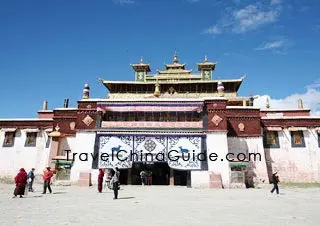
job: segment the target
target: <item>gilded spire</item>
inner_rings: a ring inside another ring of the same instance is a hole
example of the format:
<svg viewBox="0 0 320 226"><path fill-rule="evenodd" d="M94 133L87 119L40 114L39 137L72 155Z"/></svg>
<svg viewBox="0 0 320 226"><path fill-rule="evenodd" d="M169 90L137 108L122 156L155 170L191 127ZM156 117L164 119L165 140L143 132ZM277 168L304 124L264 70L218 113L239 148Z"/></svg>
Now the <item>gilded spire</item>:
<svg viewBox="0 0 320 226"><path fill-rule="evenodd" d="M298 107L299 109L303 109L303 102L301 98L299 98L298 101Z"/></svg>
<svg viewBox="0 0 320 226"><path fill-rule="evenodd" d="M208 62L208 59L206 54L205 57L204 62Z"/></svg>
<svg viewBox="0 0 320 226"><path fill-rule="evenodd" d="M176 63L178 63L178 56L176 51L175 50L174 58L173 62Z"/></svg>
<svg viewBox="0 0 320 226"><path fill-rule="evenodd" d="M266 108L269 109L270 107L270 102L269 97L267 97L266 104Z"/></svg>
<svg viewBox="0 0 320 226"><path fill-rule="evenodd" d="M143 57L141 56L140 60L140 64L143 64Z"/></svg>
<svg viewBox="0 0 320 226"><path fill-rule="evenodd" d="M45 100L43 103L43 109L41 110L48 110L47 106L48 108L48 102Z"/></svg>

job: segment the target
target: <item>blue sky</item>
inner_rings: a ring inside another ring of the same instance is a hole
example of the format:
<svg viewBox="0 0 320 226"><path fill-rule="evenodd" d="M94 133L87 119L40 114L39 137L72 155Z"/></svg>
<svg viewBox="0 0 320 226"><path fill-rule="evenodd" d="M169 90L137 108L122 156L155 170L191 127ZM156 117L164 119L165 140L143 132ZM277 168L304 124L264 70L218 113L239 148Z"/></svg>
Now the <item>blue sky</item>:
<svg viewBox="0 0 320 226"><path fill-rule="evenodd" d="M129 63L138 63L141 55L150 64L153 72L164 67L164 63L171 63L174 51L178 52L180 62L187 64L187 68L197 70L196 63L202 61L206 54L211 61L218 62L214 77L224 79L239 78L245 74L247 76L239 91L239 96L260 95L264 98L270 96L271 102L278 106L295 107L297 98L302 97L307 105L316 112L320 101L319 86L320 67L318 62L320 58L320 18L318 14L320 10L320 3L315 0L267 0L263 1L233 0L120 0L86 1L78 0L36 1L0 1L0 49L1 103L0 118L19 117L35 117L45 98L49 103L49 108L62 107L64 98L70 98L70 106L74 106L81 97L84 84L89 83L91 90L91 97L102 98L106 96L108 90L98 81L100 77L107 80L134 80L134 75Z"/></svg>

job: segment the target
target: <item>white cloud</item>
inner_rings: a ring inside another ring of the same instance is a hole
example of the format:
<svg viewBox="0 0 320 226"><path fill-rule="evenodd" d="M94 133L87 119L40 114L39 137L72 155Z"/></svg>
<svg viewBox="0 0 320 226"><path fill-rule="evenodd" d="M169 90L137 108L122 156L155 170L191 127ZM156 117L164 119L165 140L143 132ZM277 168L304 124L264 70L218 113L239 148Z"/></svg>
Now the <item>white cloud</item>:
<svg viewBox="0 0 320 226"><path fill-rule="evenodd" d="M225 32L240 33L244 33L249 31L254 30L267 24L276 22L280 14L281 8L280 1L273 0L269 6L265 6L257 4L250 4L243 8L235 10L229 13L226 13L218 22L215 26L211 27L219 31L219 33ZM204 31L210 30L209 28ZM276 4L274 3L279 2Z"/></svg>
<svg viewBox="0 0 320 226"><path fill-rule="evenodd" d="M209 28L204 31L205 34L220 34L221 33L221 29L219 28L215 25Z"/></svg>
<svg viewBox="0 0 320 226"><path fill-rule="evenodd" d="M256 6L254 5L250 5L248 6L235 12L234 11L233 16L236 22L232 30L236 33L243 33L257 28L263 25L269 23L274 22L276 21L279 14L278 10L262 11Z"/></svg>
<svg viewBox="0 0 320 226"><path fill-rule="evenodd" d="M135 2L132 0L112 0L114 3L119 4L132 4Z"/></svg>
<svg viewBox="0 0 320 226"><path fill-rule="evenodd" d="M266 101L268 97L270 101L270 109L297 109L298 107L298 99L302 98L304 110L305 109L311 109L311 114L314 115L320 115L320 91L316 88L320 88L320 83L316 84L316 83L309 86L307 86L307 90L305 93L299 94L293 94L286 97L282 99L272 99L269 95L265 95L259 96L258 97L254 102L254 106L264 109L266 108Z"/></svg>
<svg viewBox="0 0 320 226"><path fill-rule="evenodd" d="M269 42L265 43L262 47L255 48L255 50L263 50L278 49L282 47L283 47L284 44L284 40L278 40L280 41Z"/></svg>

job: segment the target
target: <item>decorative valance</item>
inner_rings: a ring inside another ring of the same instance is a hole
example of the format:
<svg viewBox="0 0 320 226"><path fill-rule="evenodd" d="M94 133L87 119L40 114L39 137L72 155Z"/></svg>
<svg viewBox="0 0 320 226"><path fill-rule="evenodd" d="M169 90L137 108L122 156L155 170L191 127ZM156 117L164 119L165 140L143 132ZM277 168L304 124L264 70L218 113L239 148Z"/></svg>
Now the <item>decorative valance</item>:
<svg viewBox="0 0 320 226"><path fill-rule="evenodd" d="M39 132L40 130L37 128L31 128L29 129L24 129L23 131L27 133Z"/></svg>
<svg viewBox="0 0 320 226"><path fill-rule="evenodd" d="M14 132L18 129L16 128L2 128L1 131L8 132Z"/></svg>
<svg viewBox="0 0 320 226"><path fill-rule="evenodd" d="M289 127L288 130L291 131L304 131L308 130L307 127Z"/></svg>
<svg viewBox="0 0 320 226"><path fill-rule="evenodd" d="M138 111L151 112L166 112L171 111L169 112L182 111L202 111L203 105L204 104L99 104L97 107L97 111L107 111L128 112L134 112Z"/></svg>
<svg viewBox="0 0 320 226"><path fill-rule="evenodd" d="M282 127L266 127L265 130L270 131L282 131Z"/></svg>

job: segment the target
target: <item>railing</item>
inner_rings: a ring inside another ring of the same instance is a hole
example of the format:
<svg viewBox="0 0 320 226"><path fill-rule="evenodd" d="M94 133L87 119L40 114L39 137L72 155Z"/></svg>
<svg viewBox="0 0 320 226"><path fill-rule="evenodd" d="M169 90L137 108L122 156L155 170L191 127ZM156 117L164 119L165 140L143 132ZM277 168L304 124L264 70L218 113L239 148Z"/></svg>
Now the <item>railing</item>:
<svg viewBox="0 0 320 226"><path fill-rule="evenodd" d="M190 122L157 122L131 121L130 122L124 121L120 121L116 122L112 121L102 121L101 127L104 128L108 128L113 127L122 128L135 127L142 128L146 127L155 128L202 128L203 126L202 121Z"/></svg>

